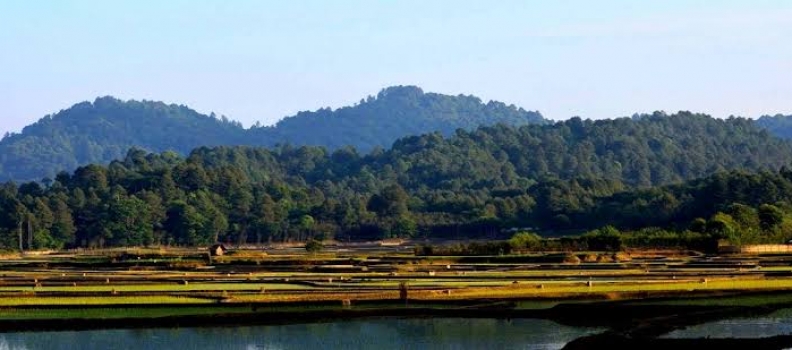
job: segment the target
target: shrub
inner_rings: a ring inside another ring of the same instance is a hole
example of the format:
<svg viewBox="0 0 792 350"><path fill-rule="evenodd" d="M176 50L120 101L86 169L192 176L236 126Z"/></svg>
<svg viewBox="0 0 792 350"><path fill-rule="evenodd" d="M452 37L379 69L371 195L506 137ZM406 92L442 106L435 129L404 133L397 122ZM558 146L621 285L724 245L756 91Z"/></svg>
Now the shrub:
<svg viewBox="0 0 792 350"><path fill-rule="evenodd" d="M618 252L612 255L612 257L613 261L618 262L626 262L631 261L631 257L628 253L622 252Z"/></svg>
<svg viewBox="0 0 792 350"><path fill-rule="evenodd" d="M324 249L324 245L320 241L316 240L311 240L306 243L305 247L306 251L310 252L311 253L317 253L323 250Z"/></svg>
<svg viewBox="0 0 792 350"><path fill-rule="evenodd" d="M580 258L576 255L572 254L567 254L569 255L564 256L563 263L566 264L571 264L576 265L580 263L581 262Z"/></svg>
<svg viewBox="0 0 792 350"><path fill-rule="evenodd" d="M542 238L538 235L534 233L530 232L518 232L509 240L509 244L513 250L520 250L524 249L529 250L536 250L542 247Z"/></svg>
<svg viewBox="0 0 792 350"><path fill-rule="evenodd" d="M602 254L600 254L597 258L597 262L600 263L609 263L613 261L610 255Z"/></svg>
<svg viewBox="0 0 792 350"><path fill-rule="evenodd" d="M611 226L607 226L587 233L583 236L587 241L588 247L593 250L618 251L622 249L622 235L617 229Z"/></svg>

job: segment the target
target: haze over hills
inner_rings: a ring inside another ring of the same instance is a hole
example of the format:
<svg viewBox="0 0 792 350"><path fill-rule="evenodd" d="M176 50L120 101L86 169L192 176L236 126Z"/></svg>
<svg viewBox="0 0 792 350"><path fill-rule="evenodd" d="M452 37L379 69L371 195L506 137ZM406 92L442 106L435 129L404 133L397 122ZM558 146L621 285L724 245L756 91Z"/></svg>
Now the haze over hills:
<svg viewBox="0 0 792 350"><path fill-rule="evenodd" d="M70 171L81 165L92 163L104 164L124 156L132 146L154 152L172 150L185 155L195 147L229 145L273 146L277 144L314 145L334 149L349 145L364 153L377 147L388 148L398 137L439 131L447 136L459 128L471 130L479 126L499 124L518 125L546 122L540 114L498 102L485 103L473 96L453 96L424 92L419 88L411 86L395 86L383 90L376 96L370 96L354 106L332 110L328 108L312 112L302 112L282 120L274 126L245 129L239 123L199 113L185 106L146 101L123 101L110 97L97 98L93 103L84 102L45 118L0 141L0 181L7 180L25 181L51 177L61 170Z"/></svg>

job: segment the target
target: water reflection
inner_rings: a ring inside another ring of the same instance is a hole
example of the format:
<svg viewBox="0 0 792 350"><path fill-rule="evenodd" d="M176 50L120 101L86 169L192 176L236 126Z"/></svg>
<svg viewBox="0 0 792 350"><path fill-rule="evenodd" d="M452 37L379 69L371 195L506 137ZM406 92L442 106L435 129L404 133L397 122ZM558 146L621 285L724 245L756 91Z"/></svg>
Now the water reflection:
<svg viewBox="0 0 792 350"><path fill-rule="evenodd" d="M761 338L782 335L787 335L792 334L792 309L783 309L766 316L760 317L728 319L689 327L685 329L674 331L662 337L664 338L702 338L706 337L713 338Z"/></svg>
<svg viewBox="0 0 792 350"><path fill-rule="evenodd" d="M318 350L341 349L559 349L575 338L600 331L596 329L565 327L550 321L540 320L451 319L377 319L314 324L225 328L204 328L116 330L73 332L17 333L0 334L0 350L9 349L245 349L311 349Z"/></svg>

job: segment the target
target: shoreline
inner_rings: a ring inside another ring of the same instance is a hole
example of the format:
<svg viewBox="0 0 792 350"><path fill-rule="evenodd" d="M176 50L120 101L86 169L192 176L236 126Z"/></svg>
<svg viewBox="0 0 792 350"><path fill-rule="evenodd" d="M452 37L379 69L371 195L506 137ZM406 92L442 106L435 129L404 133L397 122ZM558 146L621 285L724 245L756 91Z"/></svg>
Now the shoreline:
<svg viewBox="0 0 792 350"><path fill-rule="evenodd" d="M575 339L567 344L563 349L583 349L600 348L623 349L697 349L738 345L742 348L761 349L778 349L792 346L792 336L778 336L763 338L695 338L681 339L659 338L658 336L679 328L728 318L765 315L784 308L792 308L792 302L762 306L737 306L731 307L697 306L642 305L633 300L607 301L594 301L583 303L563 303L544 309L518 309L513 301L479 300L474 302L424 303L418 302L413 305L384 305L371 302L359 304L360 309L339 307L337 303L334 309L290 311L257 311L256 308L273 308L272 304L226 305L219 308L250 308L251 312L242 312L154 317L34 319L0 319L0 333L58 332L112 330L245 327L344 322L371 319L424 319L428 318L507 319L545 319L567 326L586 328L607 328L603 332ZM291 303L290 307L333 307L329 302L319 303ZM185 307L182 305L126 305L122 307L143 308ZM197 308L217 308L219 305L205 305ZM27 306L23 309L47 309ZM726 298L739 298L741 295L733 295ZM663 298L652 301L662 302ZM53 309L65 309L61 306Z"/></svg>
<svg viewBox="0 0 792 350"><path fill-rule="evenodd" d="M607 327L620 330L630 329L634 335L638 329L656 329L652 331L641 330L642 336L658 336L656 328L671 329L728 318L766 314L783 308L792 308L792 293L786 291L752 292L666 293L649 298L643 295L620 299L586 298L551 299L547 298L438 300L409 300L405 303L398 300L356 300L346 306L340 301L217 303L197 304L111 304L83 305L26 305L1 307L0 311L11 312L16 311L25 312L38 311L67 312L76 310L105 312L110 316L115 311L138 311L185 310L193 312L203 310L212 313L171 315L152 317L42 317L0 317L0 332L77 330L135 328L207 327L255 325L278 325L327 322L371 318L480 318L513 319L521 318L544 319L575 327ZM786 297L780 302L749 306L695 305L696 301L707 302L732 299ZM664 319L663 325L655 323L656 319ZM534 303L548 303L538 307ZM676 302L692 302L680 305Z"/></svg>

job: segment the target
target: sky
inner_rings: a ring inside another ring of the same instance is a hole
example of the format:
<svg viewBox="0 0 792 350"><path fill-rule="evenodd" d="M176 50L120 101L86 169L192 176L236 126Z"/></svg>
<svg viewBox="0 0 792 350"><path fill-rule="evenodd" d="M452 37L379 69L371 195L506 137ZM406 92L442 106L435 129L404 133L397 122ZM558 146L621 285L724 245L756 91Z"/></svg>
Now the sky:
<svg viewBox="0 0 792 350"><path fill-rule="evenodd" d="M792 1L601 0L493 1L441 0L281 0L164 0L44 0L30 1L0 0L0 132L16 132L45 115L109 94L122 99L154 100L187 105L203 113L215 112L248 125L258 121L266 125L303 110L350 105L391 85L417 85L428 91L449 94L470 94L539 111L555 121L573 116L596 119L617 117L658 110L703 112L718 117L792 113Z"/></svg>

